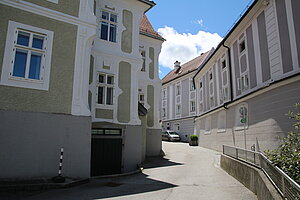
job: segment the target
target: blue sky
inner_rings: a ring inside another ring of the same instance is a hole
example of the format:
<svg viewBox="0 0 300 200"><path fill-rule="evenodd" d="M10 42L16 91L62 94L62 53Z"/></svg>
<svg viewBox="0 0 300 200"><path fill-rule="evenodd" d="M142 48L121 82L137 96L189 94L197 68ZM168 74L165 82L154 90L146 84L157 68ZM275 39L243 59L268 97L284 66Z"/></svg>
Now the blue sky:
<svg viewBox="0 0 300 200"><path fill-rule="evenodd" d="M155 0L156 6L154 7L146 13L154 29L160 33L167 40L163 45L159 60L160 78L162 78L173 68L173 63L177 60L183 64L196 57L201 53L207 51L212 47L216 47L232 25L247 6L251 0L171 0Z"/></svg>

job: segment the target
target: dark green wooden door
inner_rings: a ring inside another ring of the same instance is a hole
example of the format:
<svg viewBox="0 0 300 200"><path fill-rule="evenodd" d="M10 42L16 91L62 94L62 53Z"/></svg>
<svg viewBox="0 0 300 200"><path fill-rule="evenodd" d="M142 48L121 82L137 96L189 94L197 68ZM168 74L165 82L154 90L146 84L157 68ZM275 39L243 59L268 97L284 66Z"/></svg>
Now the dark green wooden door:
<svg viewBox="0 0 300 200"><path fill-rule="evenodd" d="M97 176L115 174L121 173L122 157L122 139L112 139L96 138L92 138L91 151L91 176Z"/></svg>

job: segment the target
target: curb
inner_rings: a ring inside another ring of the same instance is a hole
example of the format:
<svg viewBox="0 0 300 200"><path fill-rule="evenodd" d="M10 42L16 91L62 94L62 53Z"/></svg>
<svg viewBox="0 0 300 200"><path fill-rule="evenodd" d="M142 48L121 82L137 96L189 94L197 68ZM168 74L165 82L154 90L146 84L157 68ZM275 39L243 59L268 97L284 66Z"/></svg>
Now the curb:
<svg viewBox="0 0 300 200"><path fill-rule="evenodd" d="M108 175L98 176L90 177L90 179L95 179L114 178L127 176L137 174L142 172L143 171L143 167L139 167L137 170L130 172L118 174Z"/></svg>
<svg viewBox="0 0 300 200"><path fill-rule="evenodd" d="M4 184L0 185L0 191L32 191L39 190L54 189L67 188L76 186L87 183L89 182L89 178L84 178L86 179L74 180L67 183L55 183L51 182L39 183L21 183L21 184L17 182L9 184Z"/></svg>

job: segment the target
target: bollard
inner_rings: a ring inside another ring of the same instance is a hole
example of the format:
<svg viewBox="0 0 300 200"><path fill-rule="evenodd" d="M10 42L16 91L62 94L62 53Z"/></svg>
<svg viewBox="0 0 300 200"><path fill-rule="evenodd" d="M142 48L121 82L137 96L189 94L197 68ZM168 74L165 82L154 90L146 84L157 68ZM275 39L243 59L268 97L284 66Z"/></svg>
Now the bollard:
<svg viewBox="0 0 300 200"><path fill-rule="evenodd" d="M64 152L63 148L61 148L60 155L59 165L58 176L53 177L52 180L53 182L58 183L64 183L65 181L65 177L62 176L62 170L63 156L63 152Z"/></svg>

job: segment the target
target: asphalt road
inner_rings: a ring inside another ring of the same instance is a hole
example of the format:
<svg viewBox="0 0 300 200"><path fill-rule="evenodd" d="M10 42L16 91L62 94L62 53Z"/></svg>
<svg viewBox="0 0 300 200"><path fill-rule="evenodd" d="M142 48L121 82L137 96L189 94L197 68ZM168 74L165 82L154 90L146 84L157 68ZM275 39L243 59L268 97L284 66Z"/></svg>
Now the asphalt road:
<svg viewBox="0 0 300 200"><path fill-rule="evenodd" d="M219 162L220 156L217 152L199 147L191 147L184 143L179 143L163 142L163 149L166 155L164 158L151 158L145 163L143 173L124 177L104 179L92 179L90 183L72 188L33 192L21 192L10 194L6 197L0 195L0 199L50 200L95 200L99 199L122 200L199 200L257 200L256 196L249 190L236 180L229 175L219 167Z"/></svg>

